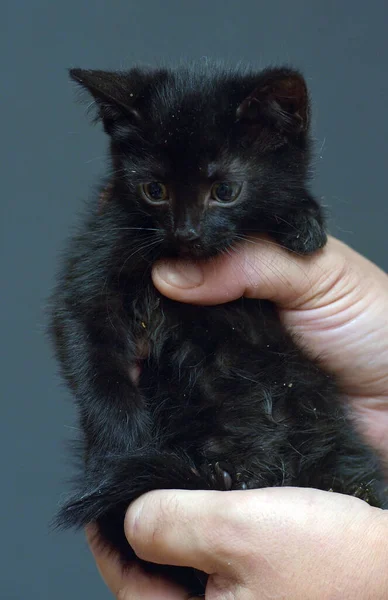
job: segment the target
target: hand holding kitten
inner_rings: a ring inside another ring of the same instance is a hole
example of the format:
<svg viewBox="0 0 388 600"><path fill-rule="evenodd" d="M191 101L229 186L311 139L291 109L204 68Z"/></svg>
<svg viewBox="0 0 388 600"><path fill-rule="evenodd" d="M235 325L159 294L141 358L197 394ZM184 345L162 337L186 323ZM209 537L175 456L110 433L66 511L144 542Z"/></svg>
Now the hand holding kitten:
<svg viewBox="0 0 388 600"><path fill-rule="evenodd" d="M210 574L206 589L206 600L263 600L269 598L293 600L385 600L388 587L387 554L388 520L385 512L349 496L309 489L291 488L269 488L258 490L225 492L177 491L152 492L135 501L126 514L126 535L139 557L164 564L190 565ZM143 574L137 566L123 576L119 565L100 550L93 548L102 576L119 600L187 600L187 592L157 577Z"/></svg>
<svg viewBox="0 0 388 600"><path fill-rule="evenodd" d="M160 292L176 301L209 305L228 302L242 296L271 300L278 306L283 323L312 355L320 357L324 369L335 374L347 398L351 401L356 417L359 417L365 434L372 445L381 449L388 458L388 341L388 276L382 270L346 245L330 237L328 244L317 254L307 257L299 257L283 250L265 239L248 242L231 256L218 257L207 263L161 262L154 267L153 282Z"/></svg>
<svg viewBox="0 0 388 600"><path fill-rule="evenodd" d="M388 529L387 514L354 498L317 490L288 488L274 488L239 492L210 492L164 491L147 494L133 503L126 514L126 533L129 541L141 558L162 563L189 565L210 573L206 596L210 600L276 597L301 600L338 598L356 600L385 599L388 582L386 569ZM312 353L320 355L326 368L336 373L370 442L388 458L388 368L388 321L386 310L388 299L388 277L381 270L345 245L331 237L327 246L316 256L302 259L260 240L253 244L248 243L232 257L222 257L195 270L195 266L179 263L160 263L154 267L153 281L162 293L181 302L221 303L243 296L272 299L278 305L284 323ZM186 592L160 579L146 575L136 566L125 576L113 558L91 546L101 573L112 592L120 599L184 600Z"/></svg>

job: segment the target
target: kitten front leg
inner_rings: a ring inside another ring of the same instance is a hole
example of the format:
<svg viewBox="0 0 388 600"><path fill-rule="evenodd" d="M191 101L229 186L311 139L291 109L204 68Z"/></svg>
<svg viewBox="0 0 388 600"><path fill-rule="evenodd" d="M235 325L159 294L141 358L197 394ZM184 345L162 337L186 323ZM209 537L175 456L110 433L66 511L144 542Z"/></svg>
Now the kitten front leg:
<svg viewBox="0 0 388 600"><path fill-rule="evenodd" d="M135 342L131 340L129 328L125 330L125 316L116 314L107 319L107 315L97 310L90 312L87 318L82 319L67 305L60 301L52 322L52 331L63 372L73 391L77 402L88 454L103 456L104 452L124 451L136 444L142 445L148 436L148 416L145 406L144 399L131 375L137 362Z"/></svg>
<svg viewBox="0 0 388 600"><path fill-rule="evenodd" d="M322 210L314 199L309 195L304 207L287 214L275 215L274 220L271 226L271 236L281 245L287 249L302 255L308 255L324 247L327 241L327 237Z"/></svg>

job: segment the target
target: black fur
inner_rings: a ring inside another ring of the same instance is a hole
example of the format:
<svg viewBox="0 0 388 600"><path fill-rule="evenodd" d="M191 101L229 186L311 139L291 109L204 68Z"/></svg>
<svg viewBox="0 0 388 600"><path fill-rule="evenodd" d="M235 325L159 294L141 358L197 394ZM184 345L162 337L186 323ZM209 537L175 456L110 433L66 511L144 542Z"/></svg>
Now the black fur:
<svg viewBox="0 0 388 600"><path fill-rule="evenodd" d="M51 333L64 376L76 398L83 435L83 469L74 498L62 508L58 521L61 526L81 526L96 520L102 540L120 553L124 564L135 558L122 530L126 507L142 493L159 488L221 489L288 485L307 486L357 495L376 505L381 505L378 488L381 478L377 459L358 438L349 423L333 379L299 349L280 324L274 305L264 301L241 299L222 306L204 307L179 304L161 296L151 283L151 266L158 257L180 255L199 260L235 250L243 238L263 231L291 251L308 255L326 244L323 213L307 187L310 154L308 93L302 75L288 68L269 69L259 73L232 71L206 64L172 70L134 70L122 74L72 69L71 76L94 96L97 113L110 137L112 174L101 201L90 207L78 234L71 240L52 300ZM222 203L209 196L211 186L218 181L233 181L243 186L236 202ZM205 580L189 570L155 567L187 585L191 591L202 592ZM163 182L169 189L169 199L156 206L145 199L141 185L152 181Z"/></svg>

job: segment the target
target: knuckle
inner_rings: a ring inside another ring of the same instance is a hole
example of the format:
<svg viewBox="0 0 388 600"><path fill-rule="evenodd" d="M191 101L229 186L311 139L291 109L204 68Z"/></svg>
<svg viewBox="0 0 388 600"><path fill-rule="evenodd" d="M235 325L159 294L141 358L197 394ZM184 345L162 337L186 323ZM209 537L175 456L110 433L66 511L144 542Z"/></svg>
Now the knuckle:
<svg viewBox="0 0 388 600"><path fill-rule="evenodd" d="M145 558L145 554L149 552L150 547L156 550L164 546L167 534L175 524L181 522L179 515L179 500L176 494L154 491L135 501L130 510L128 511L125 522L125 529L127 538L132 547L139 558Z"/></svg>
<svg viewBox="0 0 388 600"><path fill-rule="evenodd" d="M209 518L209 522L203 523L203 530L206 536L206 542L223 563L229 563L231 556L236 560L245 559L250 550L250 545L249 541L251 537L252 529L250 516L251 512L250 502L243 495L247 492L235 492L232 494L224 494L225 498L219 500L216 512Z"/></svg>

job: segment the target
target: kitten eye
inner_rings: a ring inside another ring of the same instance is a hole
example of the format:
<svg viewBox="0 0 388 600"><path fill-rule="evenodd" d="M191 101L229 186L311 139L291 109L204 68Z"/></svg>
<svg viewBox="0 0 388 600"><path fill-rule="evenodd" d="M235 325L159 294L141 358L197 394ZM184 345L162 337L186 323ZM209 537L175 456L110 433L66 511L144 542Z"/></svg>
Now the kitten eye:
<svg viewBox="0 0 388 600"><path fill-rule="evenodd" d="M148 200L155 203L161 202L165 201L168 197L168 192L167 188L163 183L157 182L150 182L141 186L143 193Z"/></svg>
<svg viewBox="0 0 388 600"><path fill-rule="evenodd" d="M232 202L237 198L241 191L242 185L236 182L221 182L213 184L211 191L211 195L212 199L216 200L222 203L228 203Z"/></svg>

